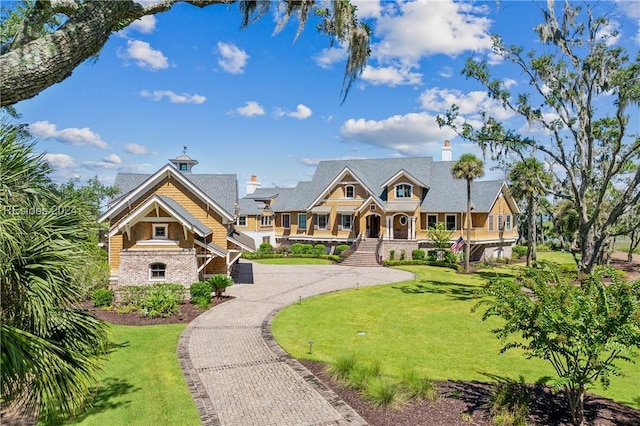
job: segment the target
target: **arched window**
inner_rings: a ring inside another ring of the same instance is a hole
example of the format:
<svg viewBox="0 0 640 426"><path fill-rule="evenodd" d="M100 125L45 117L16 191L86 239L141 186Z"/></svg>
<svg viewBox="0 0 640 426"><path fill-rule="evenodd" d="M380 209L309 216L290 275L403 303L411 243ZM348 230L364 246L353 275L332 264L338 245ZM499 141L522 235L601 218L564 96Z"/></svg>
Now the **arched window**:
<svg viewBox="0 0 640 426"><path fill-rule="evenodd" d="M162 263L152 263L149 267L149 279L152 280L165 280L166 278L166 264Z"/></svg>
<svg viewBox="0 0 640 426"><path fill-rule="evenodd" d="M400 184L396 185L395 190L396 198L411 198L412 196L412 186L408 184L404 183L406 184Z"/></svg>

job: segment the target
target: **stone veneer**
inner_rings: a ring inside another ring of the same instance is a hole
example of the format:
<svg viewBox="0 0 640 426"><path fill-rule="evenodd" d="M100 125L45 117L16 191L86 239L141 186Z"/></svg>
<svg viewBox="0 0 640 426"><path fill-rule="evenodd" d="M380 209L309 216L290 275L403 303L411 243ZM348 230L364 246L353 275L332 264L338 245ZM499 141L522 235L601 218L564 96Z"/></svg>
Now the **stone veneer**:
<svg viewBox="0 0 640 426"><path fill-rule="evenodd" d="M122 250L120 253L120 262L117 286L141 285L150 284L161 282L183 284L185 288L189 288L191 284L198 281L197 262L196 253L194 249L159 249L155 250ZM166 276L164 280L150 280L149 266L153 263L162 263L166 264Z"/></svg>

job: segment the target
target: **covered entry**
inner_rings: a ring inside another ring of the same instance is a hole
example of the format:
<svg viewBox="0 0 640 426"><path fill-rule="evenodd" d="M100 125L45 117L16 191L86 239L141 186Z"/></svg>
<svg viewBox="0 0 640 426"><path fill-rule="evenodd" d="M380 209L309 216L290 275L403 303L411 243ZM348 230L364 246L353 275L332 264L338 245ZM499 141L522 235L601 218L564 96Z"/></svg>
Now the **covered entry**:
<svg viewBox="0 0 640 426"><path fill-rule="evenodd" d="M371 214L366 217L366 238L378 238L380 233L380 227L381 219L378 214Z"/></svg>

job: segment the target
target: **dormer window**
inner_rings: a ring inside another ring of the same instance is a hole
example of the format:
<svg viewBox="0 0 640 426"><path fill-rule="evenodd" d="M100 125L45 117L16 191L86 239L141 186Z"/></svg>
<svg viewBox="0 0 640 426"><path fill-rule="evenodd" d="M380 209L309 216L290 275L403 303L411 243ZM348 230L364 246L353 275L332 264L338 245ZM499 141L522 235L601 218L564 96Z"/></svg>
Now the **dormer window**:
<svg viewBox="0 0 640 426"><path fill-rule="evenodd" d="M345 198L354 198L355 196L355 188L353 185L349 185L345 187Z"/></svg>
<svg viewBox="0 0 640 426"><path fill-rule="evenodd" d="M400 184L395 187L395 190L396 198L411 198L412 196L412 186L408 184Z"/></svg>

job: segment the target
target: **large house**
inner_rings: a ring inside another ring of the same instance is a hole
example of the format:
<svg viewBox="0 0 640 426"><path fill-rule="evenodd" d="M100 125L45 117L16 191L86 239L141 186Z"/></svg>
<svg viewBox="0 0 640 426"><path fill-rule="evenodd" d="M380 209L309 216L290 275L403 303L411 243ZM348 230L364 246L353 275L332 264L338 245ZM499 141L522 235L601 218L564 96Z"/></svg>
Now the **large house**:
<svg viewBox="0 0 640 426"><path fill-rule="evenodd" d="M199 163L186 155L180 155L155 173L151 174L117 173L114 185L120 192L111 202L99 221L108 221L108 249L111 274L110 285L113 289L125 285L136 285L158 282L180 283L186 286L215 274L229 274L233 265L244 250L251 251L255 249L253 239L236 230L238 195L236 176L231 174L191 174L191 168Z"/></svg>
<svg viewBox="0 0 640 426"><path fill-rule="evenodd" d="M453 178L450 143L446 141L443 150L443 161L435 161L429 157L320 161L311 181L299 182L295 188L262 188L254 175L247 184L247 195L240 200L237 229L253 238L257 246L264 241L274 245L288 245L298 242L325 244L329 250L339 244L349 244L367 239L376 239L378 259L387 259L392 250L397 253L404 251L408 257L413 249L430 247L427 230L441 221L452 234L452 242L461 236L466 240L466 181ZM473 181L471 192L472 205L471 220L471 260L509 256L518 236L514 216L520 212L504 181Z"/></svg>
<svg viewBox="0 0 640 426"><path fill-rule="evenodd" d="M288 246L297 242L326 245L328 252L340 244L351 244L354 249L366 241L375 248L376 262L388 258L391 252L410 254L413 249L430 247L427 230L442 222L451 233L451 243L466 235L466 181L452 178L451 148L447 140L443 149L443 162L427 157L320 161L310 181L299 182L294 188L263 188L254 175L247 184L247 195L239 200L237 178L231 174L195 174L190 171L198 162L183 154L152 174L118 173L114 185L119 191L99 220L108 222L108 248L112 287L159 282L180 283L187 286L214 274L229 274L243 251L252 251L263 242ZM510 256L517 235L515 216L519 210L505 183L497 180L472 182L471 260Z"/></svg>

